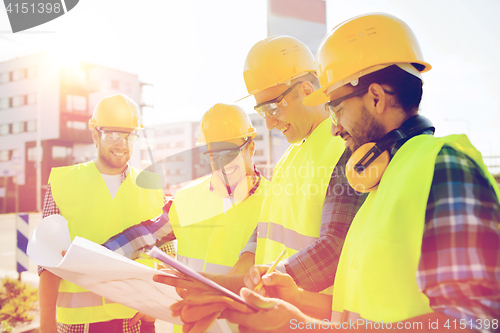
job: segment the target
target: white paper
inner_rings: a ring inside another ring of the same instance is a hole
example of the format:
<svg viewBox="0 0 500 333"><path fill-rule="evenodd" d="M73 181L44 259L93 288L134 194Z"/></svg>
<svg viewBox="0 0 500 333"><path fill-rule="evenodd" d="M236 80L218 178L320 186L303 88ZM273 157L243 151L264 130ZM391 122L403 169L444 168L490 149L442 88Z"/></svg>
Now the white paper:
<svg viewBox="0 0 500 333"><path fill-rule="evenodd" d="M70 238L66 220L61 216L51 216L41 221L33 233L28 246L28 254L34 262L64 279L82 287L109 300L125 305L140 312L161 320L178 324L182 324L179 318L175 318L171 316L170 306L180 299L173 287L152 281L155 274L167 274L133 261L109 250L105 247L83 238L76 237L69 247L68 243ZM68 251L63 258L62 254L63 250Z"/></svg>

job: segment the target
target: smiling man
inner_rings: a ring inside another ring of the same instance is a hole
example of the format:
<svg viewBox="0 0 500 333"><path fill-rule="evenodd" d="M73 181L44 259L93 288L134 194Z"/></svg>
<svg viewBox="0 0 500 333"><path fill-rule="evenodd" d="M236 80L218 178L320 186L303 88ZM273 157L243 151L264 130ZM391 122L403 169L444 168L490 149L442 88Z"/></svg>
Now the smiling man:
<svg viewBox="0 0 500 333"><path fill-rule="evenodd" d="M321 291L333 285L338 261L346 233L355 214L365 199L365 195L354 191L347 182L345 175L345 165L351 153L345 149L342 139L330 135L331 122L323 105L307 106L301 102L320 86L315 72L313 55L304 43L290 36L273 36L258 42L250 50L245 61L243 74L248 93L254 97L256 102L255 110L264 118L268 129L279 129L291 145L275 166L271 183L271 189L264 198L256 239L255 263L259 265L271 264L283 249L287 249L288 257L277 267L278 271L290 274L299 286L307 290ZM251 252L242 254L242 261L247 257L253 258Z"/></svg>
<svg viewBox="0 0 500 333"><path fill-rule="evenodd" d="M143 127L140 123L139 109L134 101L123 95L114 95L102 99L97 105L89 122L94 143L98 151L97 160L86 163L52 169L44 202L43 217L59 213L67 220L71 238L78 236L100 243L140 221L152 218L161 213L163 204L163 194L161 190L145 189L137 186L136 181L139 171L127 165L133 152L138 133ZM138 311L107 301L101 297L60 278L45 270L41 270L39 287L41 319L40 326L41 333L126 332L154 332L154 319L150 318L148 323L144 319L136 325L129 325L130 320Z"/></svg>

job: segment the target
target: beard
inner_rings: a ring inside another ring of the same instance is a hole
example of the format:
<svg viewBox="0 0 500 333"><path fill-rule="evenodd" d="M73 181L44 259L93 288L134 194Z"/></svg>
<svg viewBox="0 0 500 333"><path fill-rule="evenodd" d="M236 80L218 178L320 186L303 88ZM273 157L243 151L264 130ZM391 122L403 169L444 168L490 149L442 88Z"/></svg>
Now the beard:
<svg viewBox="0 0 500 333"><path fill-rule="evenodd" d="M384 126L379 122L368 112L363 105L361 112L361 116L359 120L355 122L355 126L353 126L353 130L350 132L345 131L340 134L342 138L347 135L350 135L353 142L353 147L349 149L353 152L363 145L369 142L376 142L380 140L386 133Z"/></svg>
<svg viewBox="0 0 500 333"><path fill-rule="evenodd" d="M114 159L112 156L111 149L106 149L100 145L99 146L98 150L99 157L103 163L112 168L120 168L124 167L127 163L130 157L129 156L129 151L125 154L123 158L119 159Z"/></svg>

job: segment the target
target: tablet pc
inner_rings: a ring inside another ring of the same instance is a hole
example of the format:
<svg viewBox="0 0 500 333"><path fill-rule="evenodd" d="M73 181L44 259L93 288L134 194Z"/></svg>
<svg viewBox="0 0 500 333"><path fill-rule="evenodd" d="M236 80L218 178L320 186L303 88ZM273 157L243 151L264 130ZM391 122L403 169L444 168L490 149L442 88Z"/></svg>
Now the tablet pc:
<svg viewBox="0 0 500 333"><path fill-rule="evenodd" d="M147 254L159 260L180 272L212 288L233 299L246 305L252 309L257 311L261 310L259 308L253 305L248 303L242 298L238 295L213 281L205 277L198 272L178 261L166 254L155 246Z"/></svg>

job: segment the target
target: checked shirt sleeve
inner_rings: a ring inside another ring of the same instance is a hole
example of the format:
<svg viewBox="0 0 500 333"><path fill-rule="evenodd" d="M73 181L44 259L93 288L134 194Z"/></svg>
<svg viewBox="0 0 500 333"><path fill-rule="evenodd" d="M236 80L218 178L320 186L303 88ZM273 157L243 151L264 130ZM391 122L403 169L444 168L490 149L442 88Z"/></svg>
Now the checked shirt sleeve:
<svg viewBox="0 0 500 333"><path fill-rule="evenodd" d="M173 202L171 199L163 208L164 213L153 219L144 221L128 228L122 232L112 237L102 244L102 245L111 250L132 259L138 258L144 250L152 248L154 246L161 247L166 243L174 240L175 238L171 225L168 218L168 213Z"/></svg>
<svg viewBox="0 0 500 333"><path fill-rule="evenodd" d="M312 244L283 261L286 272L290 275L300 287L306 290L318 292L333 285L340 256L347 232L355 215L366 198L366 194L354 191L348 183L345 174L345 164L352 154L346 149L334 169L327 191L323 208L319 238Z"/></svg>
<svg viewBox="0 0 500 333"><path fill-rule="evenodd" d="M60 211L56 204L52 195L51 188L51 184L49 183L45 194L43 206L42 211L42 219L51 215L60 214ZM37 266L37 272L39 276L45 270L42 266Z"/></svg>
<svg viewBox="0 0 500 333"><path fill-rule="evenodd" d="M421 256L417 276L418 287L428 296L432 309L458 319L465 319L469 329L471 323L481 323L483 327L486 320L500 319L500 206L494 190L475 163L465 155L448 146L444 146L437 157L434 174L427 206ZM480 332L495 331L490 326L490 330L478 326L471 326Z"/></svg>
<svg viewBox="0 0 500 333"><path fill-rule="evenodd" d="M44 200L42 212L42 218L44 218L51 215L60 214L60 211L56 204L52 195L51 186L50 182L47 187L47 188Z"/></svg>

